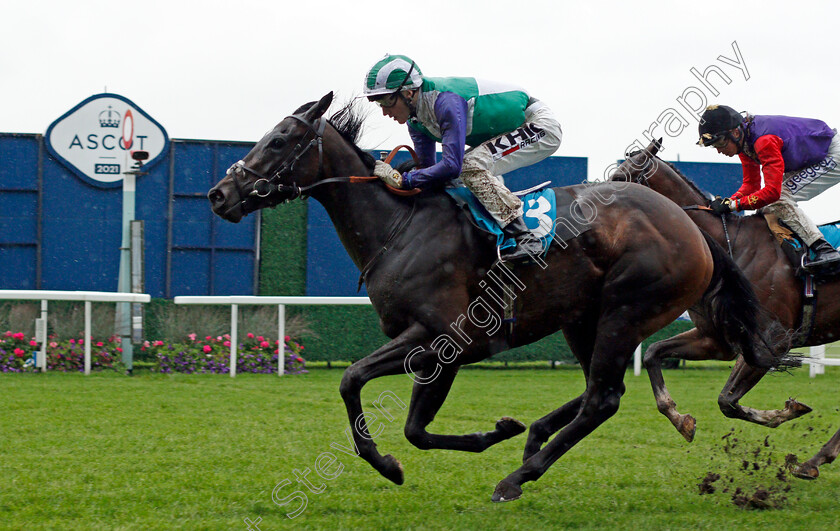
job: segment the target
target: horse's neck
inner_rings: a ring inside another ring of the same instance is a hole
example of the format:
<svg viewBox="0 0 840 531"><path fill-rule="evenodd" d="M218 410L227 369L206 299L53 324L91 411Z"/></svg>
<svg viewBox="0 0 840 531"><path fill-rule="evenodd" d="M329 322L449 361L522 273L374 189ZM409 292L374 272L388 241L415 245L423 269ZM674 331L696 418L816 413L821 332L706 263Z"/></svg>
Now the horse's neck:
<svg viewBox="0 0 840 531"><path fill-rule="evenodd" d="M344 246L354 263L361 269L379 253L395 225L410 214L411 207L407 203L392 196L378 182L344 183L331 186L313 195L326 210Z"/></svg>

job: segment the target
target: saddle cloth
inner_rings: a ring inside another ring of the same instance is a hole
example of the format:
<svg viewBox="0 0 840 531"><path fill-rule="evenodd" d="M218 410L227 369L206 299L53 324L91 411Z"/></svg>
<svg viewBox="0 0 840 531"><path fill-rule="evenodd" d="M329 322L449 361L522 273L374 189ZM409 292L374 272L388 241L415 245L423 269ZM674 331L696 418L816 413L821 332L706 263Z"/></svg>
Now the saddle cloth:
<svg viewBox="0 0 840 531"><path fill-rule="evenodd" d="M770 229L797 271L797 276L802 272L798 271L802 264L802 258L806 252L809 253L809 257L813 257L813 253L806 247L800 237L782 222L774 214L764 214L765 219ZM823 235L824 239L836 249L840 246L840 223L833 223L818 226L818 228Z"/></svg>
<svg viewBox="0 0 840 531"><path fill-rule="evenodd" d="M543 246L543 253L547 252L551 241L554 235L554 221L556 213L556 196L554 191L551 187L526 194L522 199L524 212L523 218L535 239L539 239ZM460 205L468 210L479 228L496 236L496 245L502 249L516 246L515 240L506 236L496 221L466 187L457 187L453 188L446 188L446 192Z"/></svg>
<svg viewBox="0 0 840 531"><path fill-rule="evenodd" d="M542 243L544 257L553 240L567 241L590 229L590 225L586 223L575 197L565 189L545 188L551 183L544 183L544 185L513 194L521 196L524 211L523 218L532 235ZM496 244L502 249L515 246L515 240L506 236L498 224L469 190L463 186L446 188L446 192L473 217L475 223L479 228L496 236ZM562 223L555 222L561 212Z"/></svg>

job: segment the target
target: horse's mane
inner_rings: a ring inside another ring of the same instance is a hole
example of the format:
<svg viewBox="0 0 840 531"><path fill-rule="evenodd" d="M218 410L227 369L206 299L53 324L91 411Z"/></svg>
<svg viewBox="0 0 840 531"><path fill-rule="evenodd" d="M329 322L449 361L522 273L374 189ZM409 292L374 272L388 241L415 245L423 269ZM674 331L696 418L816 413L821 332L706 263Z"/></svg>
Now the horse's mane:
<svg viewBox="0 0 840 531"><path fill-rule="evenodd" d="M676 167L673 163L665 161L659 157L655 156L656 160L666 165L672 170L703 198L708 197L710 194L700 189L695 182L688 177ZM641 150L636 150L626 155L626 160L641 153Z"/></svg>
<svg viewBox="0 0 840 531"><path fill-rule="evenodd" d="M357 143L361 134L367 114L358 104L359 100L353 98L331 116L328 121L336 130L354 149L362 160L366 167L372 171L375 164L375 158L369 153L358 147ZM310 102L303 105L296 110L294 114L302 114L317 102Z"/></svg>

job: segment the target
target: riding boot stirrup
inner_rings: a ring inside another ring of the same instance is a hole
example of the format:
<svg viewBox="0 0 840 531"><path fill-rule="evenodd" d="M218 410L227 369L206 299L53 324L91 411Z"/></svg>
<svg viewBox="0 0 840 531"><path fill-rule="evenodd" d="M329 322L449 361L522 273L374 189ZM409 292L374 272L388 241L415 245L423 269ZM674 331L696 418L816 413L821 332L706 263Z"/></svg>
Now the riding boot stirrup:
<svg viewBox="0 0 840 531"><path fill-rule="evenodd" d="M521 216L501 229L508 238L512 238L516 241L516 246L507 248L501 251L501 257L503 261L522 262L530 261L539 256L543 253L542 245L538 239L533 236Z"/></svg>
<svg viewBox="0 0 840 531"><path fill-rule="evenodd" d="M816 270L824 270L827 268L835 268L840 267L840 253L829 244L826 240L821 238L812 244L810 248L815 254L814 258L806 262L805 268L811 271Z"/></svg>

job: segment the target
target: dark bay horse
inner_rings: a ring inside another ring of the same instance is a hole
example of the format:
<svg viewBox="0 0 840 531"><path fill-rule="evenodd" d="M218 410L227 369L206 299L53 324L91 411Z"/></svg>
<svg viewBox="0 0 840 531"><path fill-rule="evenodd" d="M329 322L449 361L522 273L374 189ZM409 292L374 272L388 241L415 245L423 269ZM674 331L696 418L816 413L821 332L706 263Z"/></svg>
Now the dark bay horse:
<svg viewBox="0 0 840 531"><path fill-rule="evenodd" d="M306 195L317 199L327 211L347 252L361 271L383 331L392 341L346 369L340 386L358 454L385 477L402 485L403 467L393 455L380 455L368 429L360 395L364 384L377 377L411 373L414 384L405 427L405 437L418 448L478 452L525 431L525 425L506 416L496 423L494 430L464 435L440 435L426 431L449 393L459 367L562 330L585 375L587 388L581 395L531 424L522 466L499 483L492 497L495 502L519 498L522 483L538 480L557 459L616 412L624 389L623 376L637 344L693 306L718 326L719 340L731 343L753 363L767 367L777 362L771 350L761 341L750 286L722 249L701 232L673 202L641 186L625 184L582 185L557 190L571 193L586 216L589 230L562 243L556 241L542 261L508 271L497 259L494 241L465 220L465 215L446 194L429 191L410 197L394 195L379 181L360 183L361 177L373 175L374 158L355 145L363 119L351 104L327 119L323 116L332 101L331 92L319 101L302 106L263 137L243 160L236 163L208 194L214 213L234 223L250 212ZM505 309L513 310L512 330L502 319Z"/></svg>
<svg viewBox="0 0 840 531"><path fill-rule="evenodd" d="M708 205L707 195L674 167L656 156L661 144L653 141L645 150L630 154L612 175L612 181L630 181L644 184L683 207L694 222L723 246L730 247L735 261L750 281L761 304L794 339L793 347L819 345L837 340L840 335L840 278L836 277L819 285L814 325L809 337L797 340L804 298L802 281L794 276L794 271L762 215L746 216L726 215L724 219L710 211L695 207ZM695 421L690 415L680 414L664 383L661 371L661 361L668 357L690 360L733 360L738 355L728 346L719 342L700 325L693 329L650 346L644 356L645 366L649 374L659 410L668 417L681 434L690 442L694 437ZM788 400L783 409L765 411L742 406L738 402L769 371L746 364L739 358L718 400L722 412L727 416L772 427L810 412L811 408L792 399ZM817 479L820 465L832 462L840 452L840 430L816 455L795 470L798 478Z"/></svg>

